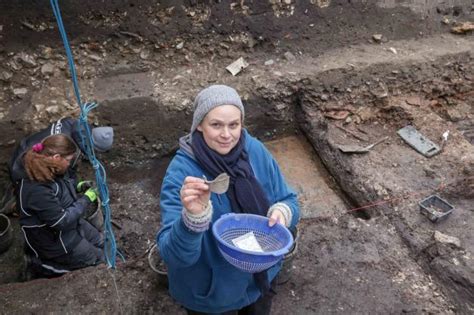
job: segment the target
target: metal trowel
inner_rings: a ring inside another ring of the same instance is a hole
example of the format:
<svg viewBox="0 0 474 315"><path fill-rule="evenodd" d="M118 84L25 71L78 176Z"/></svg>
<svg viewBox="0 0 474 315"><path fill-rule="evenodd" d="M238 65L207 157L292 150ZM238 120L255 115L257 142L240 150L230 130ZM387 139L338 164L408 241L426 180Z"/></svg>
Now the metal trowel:
<svg viewBox="0 0 474 315"><path fill-rule="evenodd" d="M376 145L381 143L389 138L388 136L385 137L379 140L374 143L364 147L361 146L356 144L343 145L339 145L337 146L342 152L347 153L365 153L370 151Z"/></svg>

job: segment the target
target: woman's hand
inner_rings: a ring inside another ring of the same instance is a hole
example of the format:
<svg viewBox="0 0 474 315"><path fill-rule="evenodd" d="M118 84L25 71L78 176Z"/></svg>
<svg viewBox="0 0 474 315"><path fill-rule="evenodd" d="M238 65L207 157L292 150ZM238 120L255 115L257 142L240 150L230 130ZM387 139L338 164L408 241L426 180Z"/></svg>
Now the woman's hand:
<svg viewBox="0 0 474 315"><path fill-rule="evenodd" d="M210 193L209 186L205 183L203 179L189 176L185 178L185 179L182 187L180 191L180 195L181 201L183 205L191 214L196 215L202 214L208 205L210 198Z"/></svg>
<svg viewBox="0 0 474 315"><path fill-rule="evenodd" d="M285 226L286 226L286 220L284 215L280 210L276 209L272 212L272 213L269 219L269 226L271 227L275 225L277 223L279 223Z"/></svg>

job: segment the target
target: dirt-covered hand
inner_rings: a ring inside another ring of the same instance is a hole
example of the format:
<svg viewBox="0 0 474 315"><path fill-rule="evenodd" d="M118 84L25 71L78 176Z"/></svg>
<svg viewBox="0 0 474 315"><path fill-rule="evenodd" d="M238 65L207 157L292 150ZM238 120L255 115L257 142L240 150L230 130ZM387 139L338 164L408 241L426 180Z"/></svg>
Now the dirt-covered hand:
<svg viewBox="0 0 474 315"><path fill-rule="evenodd" d="M203 213L207 206L209 202L210 198L210 194L209 185L206 184L203 179L189 176L185 178L184 182L180 191L180 195L181 201L184 207L192 214L197 215Z"/></svg>

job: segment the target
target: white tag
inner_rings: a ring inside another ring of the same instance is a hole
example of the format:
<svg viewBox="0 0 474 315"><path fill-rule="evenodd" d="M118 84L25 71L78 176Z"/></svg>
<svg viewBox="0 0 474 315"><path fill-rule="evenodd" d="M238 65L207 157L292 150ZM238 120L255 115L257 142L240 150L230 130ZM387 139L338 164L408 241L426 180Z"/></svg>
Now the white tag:
<svg viewBox="0 0 474 315"><path fill-rule="evenodd" d="M252 231L233 239L232 240L233 244L237 247L245 250L257 252L264 252L257 240L253 232Z"/></svg>

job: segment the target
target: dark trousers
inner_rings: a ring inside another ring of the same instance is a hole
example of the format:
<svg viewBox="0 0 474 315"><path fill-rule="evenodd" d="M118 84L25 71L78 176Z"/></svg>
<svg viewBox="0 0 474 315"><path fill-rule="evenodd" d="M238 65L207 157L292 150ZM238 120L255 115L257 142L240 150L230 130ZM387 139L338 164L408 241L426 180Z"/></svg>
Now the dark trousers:
<svg viewBox="0 0 474 315"><path fill-rule="evenodd" d="M84 219L80 219L79 234L83 237L79 244L69 253L54 259L54 262L58 263L71 270L78 269L99 264L105 261L103 250L104 240L103 235L92 225Z"/></svg>
<svg viewBox="0 0 474 315"><path fill-rule="evenodd" d="M186 309L188 315L269 315L271 310L272 300L276 293L273 289L273 282L272 287L268 292L264 294L252 304L249 305L239 310L235 310L229 311L222 313L206 313L198 312Z"/></svg>

